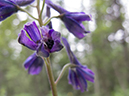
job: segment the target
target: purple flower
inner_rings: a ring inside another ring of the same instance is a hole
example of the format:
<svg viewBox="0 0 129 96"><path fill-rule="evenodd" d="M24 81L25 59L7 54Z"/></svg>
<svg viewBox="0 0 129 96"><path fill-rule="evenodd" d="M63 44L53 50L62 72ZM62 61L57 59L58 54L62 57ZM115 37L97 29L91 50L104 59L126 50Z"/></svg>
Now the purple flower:
<svg viewBox="0 0 129 96"><path fill-rule="evenodd" d="M40 27L40 31L38 28L35 22L31 22L33 23L28 23L25 25L23 30L21 30L21 34L19 35L18 42L23 45L27 47L32 50L35 50L38 56L39 55L44 57L48 57L50 55L48 54L56 51L60 51L63 47L63 46L60 41L61 34L59 32L55 31L52 29L48 29L48 27L42 26L44 27ZM41 29L41 33L40 32ZM28 37L27 35L28 33Z"/></svg>
<svg viewBox="0 0 129 96"><path fill-rule="evenodd" d="M91 19L92 18L88 15L87 15L83 12L70 12L55 4L54 4L49 0L45 0L45 3L50 7L54 9L60 13L60 17L59 15L60 18L64 23L67 29L78 38L80 39L84 37L85 37L86 33L89 33L89 31L86 31L82 23L82 21L90 21Z"/></svg>
<svg viewBox="0 0 129 96"><path fill-rule="evenodd" d="M28 68L28 73L32 75L34 75L39 74L42 69L44 63L43 59L39 56L35 55L37 54L35 53L33 54L27 58L25 62L24 61L24 66L27 71Z"/></svg>
<svg viewBox="0 0 129 96"><path fill-rule="evenodd" d="M14 13L18 11L18 6L24 6L33 2L35 0L0 0L0 21L1 21L12 15Z"/></svg>
<svg viewBox="0 0 129 96"><path fill-rule="evenodd" d="M64 38L62 38L62 40L66 48L67 53L69 57L71 64L75 64L76 66L75 67L71 67L69 70L68 81L69 79L69 84L73 85L73 88L79 90L81 90L81 92L85 92L83 91L87 90L87 80L91 82L94 82L94 74L91 70L87 68L88 67L80 64L80 63L75 56L71 50L69 45L66 39Z"/></svg>

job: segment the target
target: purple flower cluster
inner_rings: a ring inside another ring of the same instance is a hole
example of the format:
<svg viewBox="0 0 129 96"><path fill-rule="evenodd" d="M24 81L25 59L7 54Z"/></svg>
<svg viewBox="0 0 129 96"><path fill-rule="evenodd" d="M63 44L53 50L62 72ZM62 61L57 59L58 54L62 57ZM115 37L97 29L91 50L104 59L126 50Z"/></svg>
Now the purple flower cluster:
<svg viewBox="0 0 129 96"><path fill-rule="evenodd" d="M49 57L51 53L59 51L63 48L63 45L61 43L61 34L53 29L52 28L51 20L47 26L41 26L39 29L38 27L34 21L32 23L28 23L24 25L24 27L21 31L18 38L18 42L24 46L25 46L30 49L35 51L32 55L28 57L24 63L24 66L27 71L28 69L28 73L32 75L35 75L40 73L44 64L44 58L45 58ZM49 19L50 17L50 8L52 8L58 12L59 12L60 15L58 16L63 22L67 29L75 36L79 39L81 39L87 35L85 34L90 32L88 31L86 31L83 24L81 23L84 21L89 21L91 20L91 16L86 14L83 12L70 12L59 6L55 4L49 0L45 0L45 2L43 3L47 4L47 10L46 15ZM75 65L74 67L70 67L69 69L69 73L68 78L69 84L73 85L74 88L78 90L78 89L82 91L82 92L86 90L87 90L87 81L94 82L94 74L87 66L83 65L78 61L76 57L73 53L70 48L70 46L66 39L67 38L62 37L62 40L67 52L68 56L70 60L70 63ZM14 13L18 11L21 6L24 6L30 4L36 0L0 0L0 21L2 21L13 14ZM42 21L39 15L40 20Z"/></svg>
<svg viewBox="0 0 129 96"><path fill-rule="evenodd" d="M63 47L63 46L60 41L61 34L59 32L52 30L54 29L49 29L49 28L44 26L40 27L40 31L36 24L37 23L33 22L31 23L27 23L24 27L24 28L19 35L18 42L23 45L27 47L32 50L35 50L36 51L35 55L32 55L29 57L28 58L24 64L24 66L28 66L24 68L28 69L29 67L28 73L33 74L38 74L41 70L42 64L40 64L44 61L40 60L41 57L39 56L45 57L49 57L49 54L53 52L60 51ZM33 71L29 69L34 69ZM27 35L28 33L29 37ZM37 64L36 62L37 60Z"/></svg>

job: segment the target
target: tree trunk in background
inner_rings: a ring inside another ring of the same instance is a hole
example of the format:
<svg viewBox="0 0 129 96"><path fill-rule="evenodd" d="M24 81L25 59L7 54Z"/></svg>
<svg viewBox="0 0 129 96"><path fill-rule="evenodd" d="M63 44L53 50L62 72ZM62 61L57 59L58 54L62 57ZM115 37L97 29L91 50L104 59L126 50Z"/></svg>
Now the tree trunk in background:
<svg viewBox="0 0 129 96"><path fill-rule="evenodd" d="M94 87L95 96L101 96L100 93L100 81L99 80L97 67L94 65L96 64L92 64L92 69L95 74L95 78Z"/></svg>

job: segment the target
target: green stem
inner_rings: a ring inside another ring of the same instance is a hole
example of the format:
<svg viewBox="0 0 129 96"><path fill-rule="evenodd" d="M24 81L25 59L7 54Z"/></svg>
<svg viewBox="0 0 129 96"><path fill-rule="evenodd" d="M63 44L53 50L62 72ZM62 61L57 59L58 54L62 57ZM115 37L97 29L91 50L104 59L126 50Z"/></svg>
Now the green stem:
<svg viewBox="0 0 129 96"><path fill-rule="evenodd" d="M57 90L56 85L54 80L53 73L51 68L50 59L48 58L44 58L45 63L48 76L49 81L51 88L53 96L57 96Z"/></svg>
<svg viewBox="0 0 129 96"><path fill-rule="evenodd" d="M40 0L37 0L37 5L36 7L39 15L40 12Z"/></svg>
<svg viewBox="0 0 129 96"><path fill-rule="evenodd" d="M43 11L45 3L45 0L43 0L42 8L40 12L39 17L41 18Z"/></svg>
<svg viewBox="0 0 129 96"><path fill-rule="evenodd" d="M65 64L60 73L56 81L55 82L56 86L57 84L62 77L65 72L69 67L73 67L77 66L77 65L69 63L67 64Z"/></svg>
<svg viewBox="0 0 129 96"><path fill-rule="evenodd" d="M19 7L18 8L19 10L26 13L31 17L36 20L38 20L38 19L34 17L29 13L25 10Z"/></svg>
<svg viewBox="0 0 129 96"><path fill-rule="evenodd" d="M52 17L45 21L47 22L44 23L44 27L45 26L50 22L52 18L58 18L60 16L54 16Z"/></svg>
<svg viewBox="0 0 129 96"><path fill-rule="evenodd" d="M41 28L43 26L42 17L40 15L41 11L40 10L40 0L37 0L37 6L36 6L38 14L38 21Z"/></svg>

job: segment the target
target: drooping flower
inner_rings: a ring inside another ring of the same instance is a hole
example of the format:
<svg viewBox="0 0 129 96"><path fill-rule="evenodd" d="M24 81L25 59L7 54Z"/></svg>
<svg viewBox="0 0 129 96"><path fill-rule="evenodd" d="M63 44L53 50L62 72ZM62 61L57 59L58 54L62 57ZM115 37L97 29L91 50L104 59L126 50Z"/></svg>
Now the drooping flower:
<svg viewBox="0 0 129 96"><path fill-rule="evenodd" d="M25 63L24 61L24 66L27 71L28 68L28 73L32 75L36 75L40 73L42 69L44 63L43 59L39 56L35 55L37 54L35 53L31 55L26 59Z"/></svg>
<svg viewBox="0 0 129 96"><path fill-rule="evenodd" d="M48 57L50 55L48 54L56 51L60 51L63 47L63 46L60 41L61 34L59 32L55 31L52 29L47 29L49 28L44 26L40 27L40 31L38 28L35 22L31 22L33 23L28 23L25 25L23 30L21 30L21 34L19 35L18 42L23 45L27 47L32 50L35 50L38 56L39 55L44 57ZM28 37L27 38L27 33L30 36ZM40 32L41 29L41 34Z"/></svg>
<svg viewBox="0 0 129 96"><path fill-rule="evenodd" d="M71 84L72 85L74 89L81 90L81 92L85 92L83 91L87 90L87 80L91 82L94 82L94 72L93 74L92 70L88 69L87 66L83 65L78 61L76 57L71 50L69 45L66 39L64 38L62 38L62 40L65 46L68 56L70 60L71 64L75 64L77 66L69 68L69 73L68 78L69 84Z"/></svg>
<svg viewBox="0 0 129 96"><path fill-rule="evenodd" d="M60 13L60 17L59 15L60 18L64 23L67 29L78 38L80 39L84 37L85 37L86 33L89 33L89 31L86 31L82 23L84 21L90 21L91 20L91 16L89 15L87 15L83 12L70 12L55 4L49 0L45 0L45 3L50 7L54 9Z"/></svg>
<svg viewBox="0 0 129 96"><path fill-rule="evenodd" d="M33 2L35 0L0 0L0 21L1 21L12 15L12 14L17 12L19 10L18 7L19 6L24 6L29 4Z"/></svg>

